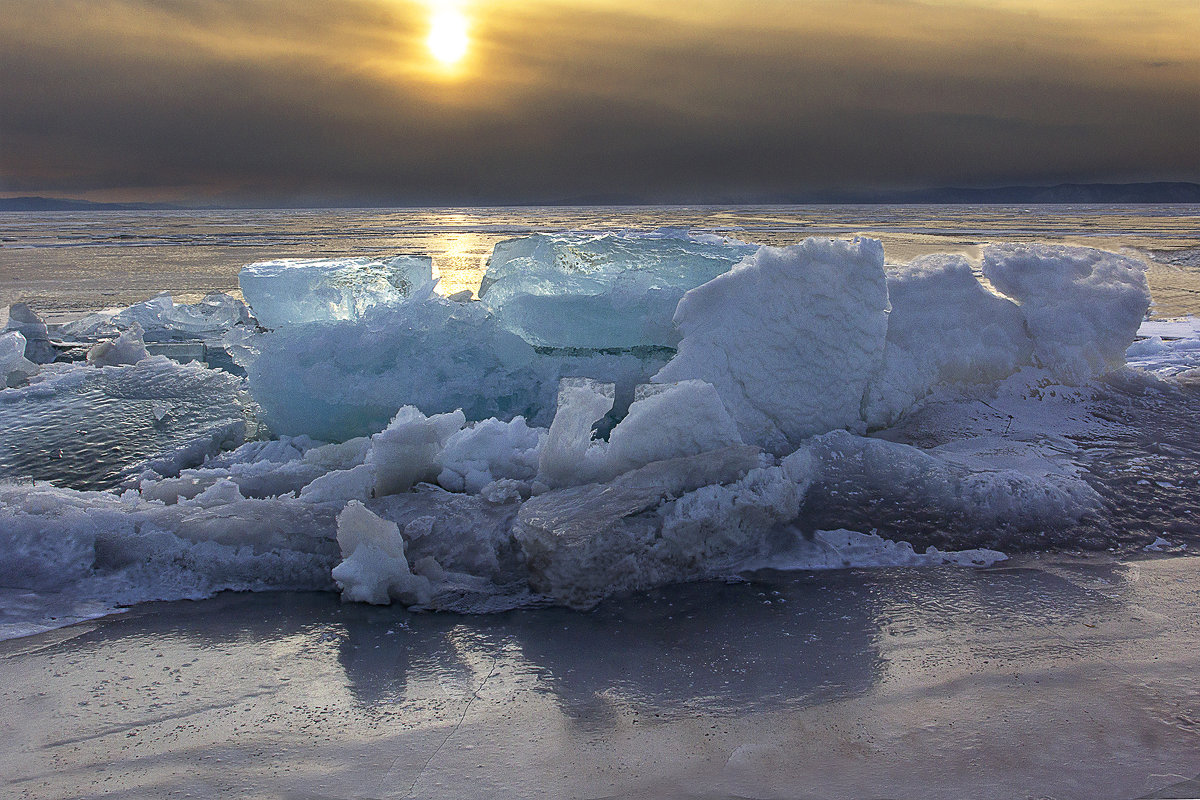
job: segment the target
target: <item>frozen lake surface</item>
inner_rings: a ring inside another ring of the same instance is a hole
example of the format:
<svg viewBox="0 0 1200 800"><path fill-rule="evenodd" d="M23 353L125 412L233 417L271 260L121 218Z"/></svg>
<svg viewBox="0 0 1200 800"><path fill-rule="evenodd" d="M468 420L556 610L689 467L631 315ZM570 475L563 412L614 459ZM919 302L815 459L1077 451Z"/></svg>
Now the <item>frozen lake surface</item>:
<svg viewBox="0 0 1200 800"><path fill-rule="evenodd" d="M771 245L793 244L808 236L845 236L860 233L882 239L890 263L903 263L925 253L960 252L977 257L981 245L991 242L1077 243L1109 250L1131 248L1153 256L1149 278L1161 316L1200 312L1200 207L1192 205L1084 206L909 206L623 207L477 208L415 209L7 213L0 216L0 308L18 301L26 301L54 321L108 306L127 306L165 290L191 301L211 291L236 292L238 270L247 263L281 257L431 255L445 294L478 287L488 255L499 241L536 232L571 230L613 231L684 227Z"/></svg>
<svg viewBox="0 0 1200 800"><path fill-rule="evenodd" d="M0 354L0 624L0 794L34 798L650 797L1145 798L1200 795L1196 550L1200 540L1200 322L1200 206L827 207L466 209L0 214L0 306L13 305Z"/></svg>
<svg viewBox="0 0 1200 800"><path fill-rule="evenodd" d="M471 618L341 603L327 594L224 595L197 603L151 604L118 616L0 644L0 787L7 796L38 798L456 798L843 798L1124 800L1197 796L1200 786L1200 703L1194 678L1200 668L1200 626L1193 611L1200 585L1192 559L1117 560L1102 555L1084 559L1035 558L988 570L900 569L812 574L761 573L747 582L677 586L609 603L587 614L547 608Z"/></svg>

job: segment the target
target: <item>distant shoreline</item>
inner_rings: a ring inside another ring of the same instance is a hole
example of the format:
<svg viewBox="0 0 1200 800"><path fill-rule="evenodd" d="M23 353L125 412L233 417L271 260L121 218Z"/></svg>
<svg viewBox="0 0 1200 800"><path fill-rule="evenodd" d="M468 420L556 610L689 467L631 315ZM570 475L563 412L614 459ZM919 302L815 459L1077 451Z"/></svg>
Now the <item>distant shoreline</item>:
<svg viewBox="0 0 1200 800"><path fill-rule="evenodd" d="M756 206L779 205L1135 205L1200 204L1200 184L1187 182L1149 182L1116 184L1091 183L1044 186L1013 186L989 188L944 188L881 192L838 192L750 197L657 201L630 196L592 195L525 202L407 203L402 201L314 205L262 204L192 206L161 203L106 203L75 199L28 196L0 198L0 212L157 211L281 210L391 208L542 207L593 206Z"/></svg>

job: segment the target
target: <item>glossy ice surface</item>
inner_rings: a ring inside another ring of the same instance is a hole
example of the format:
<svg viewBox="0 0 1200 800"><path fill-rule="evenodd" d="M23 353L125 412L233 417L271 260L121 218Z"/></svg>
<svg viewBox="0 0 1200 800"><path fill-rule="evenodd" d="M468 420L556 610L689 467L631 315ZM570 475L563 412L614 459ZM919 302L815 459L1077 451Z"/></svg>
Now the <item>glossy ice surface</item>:
<svg viewBox="0 0 1200 800"><path fill-rule="evenodd" d="M1200 628L1193 607L1200 585L1193 558L1119 560L1096 557L1028 560L986 570L902 569L759 575L748 583L683 585L606 603L587 615L552 608L473 618L340 604L329 594L223 595L210 601L143 606L119 616L0 644L0 794L34 798L730 798L1052 798L1090 800L1198 795L1200 702L1194 678L1200 665Z"/></svg>

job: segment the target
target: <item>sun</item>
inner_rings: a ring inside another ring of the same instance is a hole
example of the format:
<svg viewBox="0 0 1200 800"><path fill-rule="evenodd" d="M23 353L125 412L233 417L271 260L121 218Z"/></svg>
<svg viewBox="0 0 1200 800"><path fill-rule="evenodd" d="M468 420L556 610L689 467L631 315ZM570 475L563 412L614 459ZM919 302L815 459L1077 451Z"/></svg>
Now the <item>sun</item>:
<svg viewBox="0 0 1200 800"><path fill-rule="evenodd" d="M469 44L467 19L455 8L440 7L433 10L430 32L426 41L429 51L436 60L447 66L457 63L465 56Z"/></svg>

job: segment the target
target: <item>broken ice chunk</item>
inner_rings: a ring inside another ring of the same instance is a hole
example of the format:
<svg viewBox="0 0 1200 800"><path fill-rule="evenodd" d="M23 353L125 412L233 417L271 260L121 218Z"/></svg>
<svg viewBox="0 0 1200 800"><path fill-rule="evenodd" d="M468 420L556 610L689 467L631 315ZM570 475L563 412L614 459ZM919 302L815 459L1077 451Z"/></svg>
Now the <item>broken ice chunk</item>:
<svg viewBox="0 0 1200 800"><path fill-rule="evenodd" d="M600 479L606 471L603 448L592 448L592 426L613 408L616 385L583 378L564 378L560 382L556 412L545 444L541 451L539 463L539 477L547 486L567 486Z"/></svg>
<svg viewBox="0 0 1200 800"><path fill-rule="evenodd" d="M386 429L371 437L371 449L366 458L366 464L373 468L375 475L375 493L379 496L406 491L419 481L433 481L441 469L440 457L442 450L450 436L461 429L466 422L462 410L427 417L414 406L405 406L400 409Z"/></svg>
<svg viewBox="0 0 1200 800"><path fill-rule="evenodd" d="M636 235L538 234L496 244L479 295L503 326L536 346L597 348L627 348L637 346L674 346L679 338L670 321L676 305L683 293L729 270L735 263L756 250L754 246L710 236L696 238L678 230Z"/></svg>
<svg viewBox="0 0 1200 800"><path fill-rule="evenodd" d="M26 382L30 376L36 374L39 370L39 366L25 357L26 343L25 337L17 330L4 332L0 337L0 388L17 386Z"/></svg>
<svg viewBox="0 0 1200 800"><path fill-rule="evenodd" d="M658 460L692 455L744 443L737 428L713 386L703 381L688 380L670 384L650 384L637 387L634 401L627 416L611 431L607 456L611 474L616 475Z"/></svg>
<svg viewBox="0 0 1200 800"><path fill-rule="evenodd" d="M94 366L110 366L135 364L148 356L143 337L143 332L140 324L134 323L129 329L124 332L114 341L101 342L90 348L87 354L87 363Z"/></svg>
<svg viewBox="0 0 1200 800"><path fill-rule="evenodd" d="M305 259L282 259L246 265L239 273L239 282L244 298L261 324L269 328L309 322L356 319L372 306L393 304L413 295L416 290L432 283L432 258L423 256L399 256L387 259L357 258Z"/></svg>
<svg viewBox="0 0 1200 800"><path fill-rule="evenodd" d="M1125 350L1132 344L1151 300L1143 263L1132 258L1091 248L1035 244L1002 244L985 248L982 270L995 287L1018 302L1034 345L1034 355L1039 364L1052 372L1057 379L1069 384L1082 384L1093 377L1125 364Z"/></svg>
<svg viewBox="0 0 1200 800"><path fill-rule="evenodd" d="M405 555L405 544L396 523L381 518L370 511L359 501L353 499L337 517L337 539L344 560L332 570L332 576L342 588L342 596L344 600L377 604L389 604L393 598L407 604L427 603L433 593L429 578L413 574Z"/></svg>
<svg viewBox="0 0 1200 800"><path fill-rule="evenodd" d="M24 356L35 364L45 364L53 362L57 356L57 351L49 340L47 326L26 303L15 303L8 310L8 319L4 331L17 331L24 337L25 343Z"/></svg>
<svg viewBox="0 0 1200 800"><path fill-rule="evenodd" d="M887 328L888 295L883 266L883 248L878 240L858 237L850 241L814 238L786 248L763 247L731 270L688 292L680 301L674 319L683 336L677 355L653 379L656 384L697 378L713 384L745 440L780 454L791 452L805 437L839 428L862 429L862 402L869 379L875 374L882 359Z"/></svg>
<svg viewBox="0 0 1200 800"><path fill-rule="evenodd" d="M250 320L245 304L232 296L221 293L211 293L195 304L175 303L169 292L163 292L150 299L122 309L111 309L94 313L62 326L61 333L65 336L77 339L92 339L116 335L135 324L142 328L144 341L165 342L175 340L213 340L239 324L246 324Z"/></svg>

